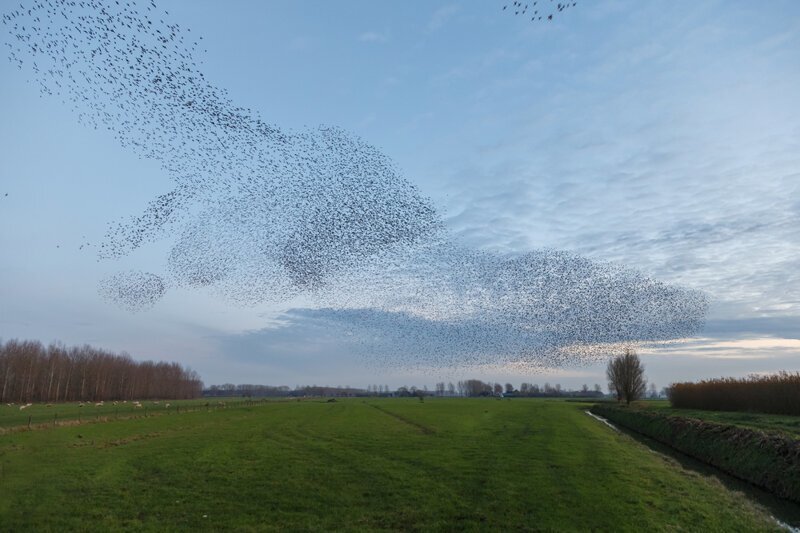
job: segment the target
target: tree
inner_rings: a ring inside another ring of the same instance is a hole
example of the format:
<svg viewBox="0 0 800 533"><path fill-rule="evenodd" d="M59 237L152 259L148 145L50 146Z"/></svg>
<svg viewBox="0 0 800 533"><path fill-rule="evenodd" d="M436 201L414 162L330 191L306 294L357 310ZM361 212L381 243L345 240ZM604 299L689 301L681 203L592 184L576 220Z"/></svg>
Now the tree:
<svg viewBox="0 0 800 533"><path fill-rule="evenodd" d="M625 400L626 404L643 396L646 390L647 383L644 376L644 368L637 354L632 349L626 349L624 354L616 357L610 361L607 367L606 373L609 384L609 390L616 395L618 401Z"/></svg>
<svg viewBox="0 0 800 533"><path fill-rule="evenodd" d="M656 384L652 381L649 385L649 397L652 399L657 399L658 397L658 390Z"/></svg>
<svg viewBox="0 0 800 533"><path fill-rule="evenodd" d="M505 392L508 393L512 393L514 392L514 388L512 384L510 383L506 383L505 386Z"/></svg>

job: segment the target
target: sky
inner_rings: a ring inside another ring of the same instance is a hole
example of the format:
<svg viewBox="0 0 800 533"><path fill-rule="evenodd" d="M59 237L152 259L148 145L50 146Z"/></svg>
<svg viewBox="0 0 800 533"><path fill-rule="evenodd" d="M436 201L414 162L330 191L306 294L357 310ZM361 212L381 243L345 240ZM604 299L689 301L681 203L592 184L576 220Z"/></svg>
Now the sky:
<svg viewBox="0 0 800 533"><path fill-rule="evenodd" d="M800 5L796 2L690 2L582 1L547 24L531 22L502 9L506 1L466 2L157 2L164 15L203 36L202 71L235 102L287 130L335 124L381 149L444 214L447 228L466 246L511 255L547 248L625 265L662 281L706 292L711 304L704 331L696 338L670 345L640 348L649 378L660 386L682 380L798 369L800 350L800 110L796 95L800 82ZM200 290L172 290L150 310L131 314L100 297L98 281L121 268L117 261L98 261L96 248L111 223L141 211L150 199L171 189L170 179L156 161L139 158L104 131L85 128L58 98L40 97L26 72L3 60L0 71L0 337L86 343L148 359L176 360L197 370L207 383L428 385L473 377L494 381L560 383L566 387L605 382L603 362L537 372L511 367L402 370L382 367L354 352L345 335L316 328L306 300L242 307ZM163 269L167 243L154 243L124 258L124 268ZM0 2L2 12L16 3Z"/></svg>

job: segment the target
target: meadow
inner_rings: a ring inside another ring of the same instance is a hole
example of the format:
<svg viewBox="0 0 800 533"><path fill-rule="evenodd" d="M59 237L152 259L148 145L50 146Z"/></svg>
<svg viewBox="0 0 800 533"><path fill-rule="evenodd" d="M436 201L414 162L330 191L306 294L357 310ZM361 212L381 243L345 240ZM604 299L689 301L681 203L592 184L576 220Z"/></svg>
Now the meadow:
<svg viewBox="0 0 800 533"><path fill-rule="evenodd" d="M252 404L262 402L260 399L248 400L241 398L199 398L187 400L144 400L140 402L124 401L91 402L41 403L26 404L12 403L0 405L0 434L11 431L18 431L30 427L38 429L44 426L49 427L87 422L94 422L175 414L191 410L203 410L207 411Z"/></svg>
<svg viewBox="0 0 800 533"><path fill-rule="evenodd" d="M773 432L780 432L800 439L800 416L796 416L751 412L727 411L715 411L695 409L685 409L673 408L667 400L649 401L635 403L633 407L654 409L663 414L696 419L741 427Z"/></svg>
<svg viewBox="0 0 800 533"><path fill-rule="evenodd" d="M590 404L538 399L352 399L334 401L314 400L227 404L225 408L207 408L199 402L180 413L89 421L0 434L0 528L9 531L131 530L284 531L376 530L651 531L667 530L738 531L778 530L777 522L741 493L730 491L714 478L684 470L679 464L584 414Z"/></svg>

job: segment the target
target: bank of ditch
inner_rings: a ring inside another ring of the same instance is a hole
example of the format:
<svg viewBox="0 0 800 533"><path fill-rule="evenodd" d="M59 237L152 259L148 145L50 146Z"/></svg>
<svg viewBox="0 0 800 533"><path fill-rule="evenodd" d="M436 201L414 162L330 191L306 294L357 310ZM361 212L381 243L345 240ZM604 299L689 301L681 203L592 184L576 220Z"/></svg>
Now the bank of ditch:
<svg viewBox="0 0 800 533"><path fill-rule="evenodd" d="M591 408L591 412L627 429L639 433L713 466L731 475L760 487L782 498L800 503L800 439L778 432L770 432L690 418L673 416L653 410L606 404L597 404Z"/></svg>

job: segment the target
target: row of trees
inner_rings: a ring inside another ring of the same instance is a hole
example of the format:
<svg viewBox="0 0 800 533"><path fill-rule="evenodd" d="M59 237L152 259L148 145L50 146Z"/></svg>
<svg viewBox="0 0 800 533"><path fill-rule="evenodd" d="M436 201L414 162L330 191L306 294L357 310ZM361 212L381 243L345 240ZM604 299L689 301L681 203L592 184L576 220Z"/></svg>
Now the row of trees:
<svg viewBox="0 0 800 533"><path fill-rule="evenodd" d="M736 411L754 411L790 415L800 415L800 372L788 373L784 371L777 374L763 376L753 375L746 378L725 378L706 380L696 383L675 383L667 390L672 407L711 410Z"/></svg>
<svg viewBox="0 0 800 533"><path fill-rule="evenodd" d="M86 345L79 347L67 347L61 344L52 344L46 347L39 342L11 340L0 343L0 402L40 402L194 398L201 394L203 386L197 373L176 363L145 361L134 361L127 353L117 354Z"/></svg>
<svg viewBox="0 0 800 533"><path fill-rule="evenodd" d="M548 382L541 387L537 384L523 382L517 390L511 383L498 383L484 382L480 380L470 379L472 380L460 381L454 388L452 382L448 386L448 395L452 396L455 388L459 396L466 396L470 397L500 395L519 397L594 397L603 396L600 384L595 384L592 390L585 383L579 391L563 389L559 383L551 386ZM442 395L444 383L439 383L437 387L437 395Z"/></svg>
<svg viewBox="0 0 800 533"><path fill-rule="evenodd" d="M250 397L303 397L312 396L345 397L368 396L373 394L364 389L350 387L309 385L297 386L293 389L287 386L278 386L251 384L235 384L228 383L221 385L213 385L202 391L203 396L214 397L229 397L233 396Z"/></svg>
<svg viewBox="0 0 800 533"><path fill-rule="evenodd" d="M248 384L231 384L213 385L203 391L203 396L219 397L232 396L255 397L341 396L382 396L405 397L414 396L465 397L498 396L502 394L508 396L523 397L599 397L603 395L601 387L598 383L591 389L585 384L579 391L563 389L559 383L553 386L546 382L542 388L538 384L522 383L517 390L511 383L501 384L472 379L455 382L439 382L431 392L428 387L404 386L392 389L387 385L370 385L364 388L320 386L316 385L294 387Z"/></svg>

